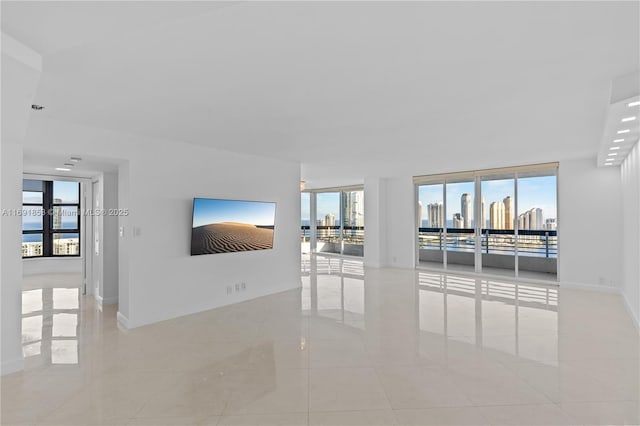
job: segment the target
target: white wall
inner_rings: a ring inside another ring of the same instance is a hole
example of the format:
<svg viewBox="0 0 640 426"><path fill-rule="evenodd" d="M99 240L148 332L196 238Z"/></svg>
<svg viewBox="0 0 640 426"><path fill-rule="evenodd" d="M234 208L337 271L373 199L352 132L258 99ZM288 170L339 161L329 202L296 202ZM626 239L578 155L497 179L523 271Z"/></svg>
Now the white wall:
<svg viewBox="0 0 640 426"><path fill-rule="evenodd" d="M22 206L22 173L23 151L21 142L24 137L31 114L30 106L39 81L42 68L42 58L38 53L2 32L2 74L1 106L2 118L0 152L0 208L21 210ZM1 312L0 317L0 370L3 375L23 368L21 333L22 260L21 255L21 217L0 215L0 308Z"/></svg>
<svg viewBox="0 0 640 426"><path fill-rule="evenodd" d="M130 267L130 248L127 240L119 237L118 248L118 320L122 322L124 326L129 327L128 320L130 314L130 300L131 296L130 276L131 272ZM128 161L118 167L118 206L129 206L130 194L130 183L129 163ZM121 216L118 221L118 226L128 230L129 225L128 216Z"/></svg>
<svg viewBox="0 0 640 426"><path fill-rule="evenodd" d="M21 252L21 241L22 217L3 213L0 217L0 272L1 298L1 373L6 374L23 368L21 336L22 257ZM0 148L0 208L4 211L18 211L22 209L22 148L20 144L8 141L3 138Z"/></svg>
<svg viewBox="0 0 640 426"><path fill-rule="evenodd" d="M617 170L597 168L594 159L578 159L560 162L558 182L559 188L560 251L559 278L563 283L612 288L619 286L622 279L620 272L622 267L620 242L622 237L621 222L622 197ZM415 267L415 223L414 213L415 196L412 176L386 179L387 251L385 265L409 269ZM596 227L601 227L605 232L594 233ZM371 232L367 232L368 239Z"/></svg>
<svg viewBox="0 0 640 426"><path fill-rule="evenodd" d="M42 118L31 123L25 144L30 150L45 152L53 150L79 156L90 155L128 160L127 164L120 167L118 181L118 208L129 208L131 215L119 218L118 225L124 227L124 238L119 239L119 279L120 317L130 328L290 289L300 287L299 264L300 254L299 231L300 204L299 197L299 164L232 153L186 144L147 138L64 123ZM226 198L277 202L274 250L190 257L190 235L193 197ZM246 282L247 291L226 295L226 286Z"/></svg>
<svg viewBox="0 0 640 426"><path fill-rule="evenodd" d="M630 312L640 329L640 144L636 144L621 166L621 174L623 198L622 210L623 214L623 278L621 290Z"/></svg>
<svg viewBox="0 0 640 426"><path fill-rule="evenodd" d="M56 273L82 273L82 265L83 259L79 257L73 257L71 258L31 258L23 260L23 276L39 274Z"/></svg>
<svg viewBox="0 0 640 426"><path fill-rule="evenodd" d="M597 168L595 159L589 158L560 162L558 181L559 189L559 215L558 219L559 235L559 280L563 283L617 288L621 285L622 253L622 196L619 173L615 168Z"/></svg>

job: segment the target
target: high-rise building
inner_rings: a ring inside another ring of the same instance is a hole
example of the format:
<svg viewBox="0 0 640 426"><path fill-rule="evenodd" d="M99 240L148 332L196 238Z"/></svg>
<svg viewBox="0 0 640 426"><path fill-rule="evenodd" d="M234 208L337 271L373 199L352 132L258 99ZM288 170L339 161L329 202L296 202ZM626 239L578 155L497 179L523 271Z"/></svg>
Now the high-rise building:
<svg viewBox="0 0 640 426"><path fill-rule="evenodd" d="M62 229L62 207L58 206L57 207L53 207L53 229ZM53 199L55 205L56 204L62 203L62 200L58 198ZM55 234L54 233L53 238L55 240L60 238L60 234Z"/></svg>
<svg viewBox="0 0 640 426"><path fill-rule="evenodd" d="M461 214L460 213L457 213L453 214L453 228L463 228L464 226L464 220Z"/></svg>
<svg viewBox="0 0 640 426"><path fill-rule="evenodd" d="M22 242L22 256L27 257L42 256L43 252L43 245L41 241L39 242Z"/></svg>
<svg viewBox="0 0 640 426"><path fill-rule="evenodd" d="M62 239L55 239L53 249L54 254L59 255L75 255L79 254L79 242L78 238L66 238Z"/></svg>
<svg viewBox="0 0 640 426"><path fill-rule="evenodd" d="M527 229L527 227L525 227L526 214L524 213L523 213L518 216L518 230Z"/></svg>
<svg viewBox="0 0 640 426"><path fill-rule="evenodd" d="M423 227L423 209L422 202L420 201L418 201L418 227Z"/></svg>
<svg viewBox="0 0 640 426"><path fill-rule="evenodd" d="M431 203L427 205L428 226L434 228L442 228L444 227L443 205L440 201L436 203Z"/></svg>
<svg viewBox="0 0 640 426"><path fill-rule="evenodd" d="M344 193L345 200L344 205L344 225L349 226L364 226L364 191L350 191Z"/></svg>
<svg viewBox="0 0 640 426"><path fill-rule="evenodd" d="M508 196L503 199L504 207L504 229L513 229L514 225L514 210L513 201L511 197L512 196Z"/></svg>
<svg viewBox="0 0 640 426"><path fill-rule="evenodd" d="M483 195L481 198L481 221L480 228L486 228L487 224L486 223L486 213L485 200Z"/></svg>
<svg viewBox="0 0 640 426"><path fill-rule="evenodd" d="M543 213L542 209L534 207L518 216L518 229L531 230L537 230L548 229L543 217ZM556 219L552 219L554 224Z"/></svg>
<svg viewBox="0 0 640 426"><path fill-rule="evenodd" d="M469 193L464 193L461 197L461 213L463 220L463 228L472 228L472 211L473 207L472 198Z"/></svg>
<svg viewBox="0 0 640 426"><path fill-rule="evenodd" d="M503 202L498 201L490 203L490 229L505 229L505 206Z"/></svg>
<svg viewBox="0 0 640 426"><path fill-rule="evenodd" d="M334 215L330 213L326 215L325 214L324 222L323 226L335 226L335 215Z"/></svg>
<svg viewBox="0 0 640 426"><path fill-rule="evenodd" d="M527 212L529 219L529 225L528 229L534 230L538 230L543 229L544 224L543 219L542 209L534 207Z"/></svg>
<svg viewBox="0 0 640 426"><path fill-rule="evenodd" d="M556 218L547 218L545 221L545 230L556 230L557 228Z"/></svg>

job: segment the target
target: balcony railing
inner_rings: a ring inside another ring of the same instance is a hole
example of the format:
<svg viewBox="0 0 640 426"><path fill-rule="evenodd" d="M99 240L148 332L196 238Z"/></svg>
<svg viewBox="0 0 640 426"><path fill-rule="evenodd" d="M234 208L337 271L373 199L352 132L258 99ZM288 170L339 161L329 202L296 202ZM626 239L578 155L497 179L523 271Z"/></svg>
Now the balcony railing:
<svg viewBox="0 0 640 426"><path fill-rule="evenodd" d="M344 226L341 228L340 226L321 226L316 226L317 237L318 241L330 243L340 243L340 230L342 229L342 241L347 244L364 245L364 226ZM310 241L311 227L307 225L301 225L301 242L305 243Z"/></svg>
<svg viewBox="0 0 640 426"><path fill-rule="evenodd" d="M514 230L481 229L481 241L482 253L489 254L515 255L516 239L518 243L518 255L535 257L556 258L558 253L557 240L557 230L519 230L517 237ZM446 247L447 251L454 251L473 252L475 248L475 229L463 228L447 228ZM419 232L419 249L443 250L444 240L444 228L438 228L420 227Z"/></svg>

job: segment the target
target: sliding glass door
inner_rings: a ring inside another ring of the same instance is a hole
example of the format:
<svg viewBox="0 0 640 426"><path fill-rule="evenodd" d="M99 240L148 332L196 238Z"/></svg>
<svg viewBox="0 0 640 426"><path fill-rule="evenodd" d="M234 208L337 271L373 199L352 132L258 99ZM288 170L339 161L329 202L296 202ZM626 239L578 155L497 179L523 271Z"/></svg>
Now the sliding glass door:
<svg viewBox="0 0 640 426"><path fill-rule="evenodd" d="M342 227L342 234L343 250L342 254L356 256L363 256L364 250L364 190L355 190L351 191L342 191L342 213L341 217Z"/></svg>
<svg viewBox="0 0 640 426"><path fill-rule="evenodd" d="M481 177L481 193L480 208L483 217L480 228L481 236L481 263L483 271L515 276L516 242L515 215L515 174L504 174L485 176Z"/></svg>
<svg viewBox="0 0 640 426"><path fill-rule="evenodd" d="M517 211L518 241L518 267L519 275L523 277L534 277L544 274L555 277L557 269L558 247L557 214L557 188L556 175L547 171L534 171L526 173L518 173L518 191L519 199Z"/></svg>
<svg viewBox="0 0 640 426"><path fill-rule="evenodd" d="M418 259L421 264L426 265L443 265L444 259L444 227L445 227L443 195L444 186L442 182L418 186Z"/></svg>
<svg viewBox="0 0 640 426"><path fill-rule="evenodd" d="M557 164L539 166L522 167L422 177L415 178L417 203L417 266L441 268L449 270L484 272L492 274L556 280L557 276L558 239L557 222Z"/></svg>
<svg viewBox="0 0 640 426"><path fill-rule="evenodd" d="M446 250L445 255L446 265L451 269L475 271L475 261L476 241L475 224L474 205L475 183L473 179L454 179L446 180L445 191L445 216L446 220L445 245Z"/></svg>
<svg viewBox="0 0 640 426"><path fill-rule="evenodd" d="M325 191L310 191L303 194L303 201L307 195L310 207L309 218L310 225L306 230L304 222L302 226L302 232L307 232L310 237L310 252L341 254L351 256L363 256L365 232L364 223L364 190L359 187L350 187L341 190Z"/></svg>
<svg viewBox="0 0 640 426"><path fill-rule="evenodd" d="M316 193L317 222L316 223L317 235L316 250L321 252L332 253L342 253L342 245L340 229L341 227L341 192Z"/></svg>

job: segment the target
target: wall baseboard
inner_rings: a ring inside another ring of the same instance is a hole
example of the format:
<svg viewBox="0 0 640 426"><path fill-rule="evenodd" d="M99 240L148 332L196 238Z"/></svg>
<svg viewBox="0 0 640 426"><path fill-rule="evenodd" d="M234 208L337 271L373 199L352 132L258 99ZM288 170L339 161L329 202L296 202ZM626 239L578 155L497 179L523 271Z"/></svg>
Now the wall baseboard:
<svg viewBox="0 0 640 426"><path fill-rule="evenodd" d="M604 286L589 284L578 283L572 282L562 281L558 284L560 288L572 289L590 291L596 292L607 293L620 294L620 290L618 287L608 286Z"/></svg>
<svg viewBox="0 0 640 426"><path fill-rule="evenodd" d="M1 371L1 375L9 374L20 371L24 369L24 362L23 358L13 360L9 361L3 361L0 367Z"/></svg>
<svg viewBox="0 0 640 426"><path fill-rule="evenodd" d="M622 300L623 298L624 305L635 326L637 331L639 335L640 333L640 318L639 318L635 315L633 310L626 296L623 292L621 292Z"/></svg>
<svg viewBox="0 0 640 426"><path fill-rule="evenodd" d="M129 326L129 322L128 318L118 311L117 314L117 320L118 324L122 326L123 328L128 330L130 328Z"/></svg>

